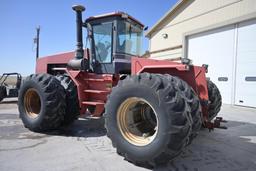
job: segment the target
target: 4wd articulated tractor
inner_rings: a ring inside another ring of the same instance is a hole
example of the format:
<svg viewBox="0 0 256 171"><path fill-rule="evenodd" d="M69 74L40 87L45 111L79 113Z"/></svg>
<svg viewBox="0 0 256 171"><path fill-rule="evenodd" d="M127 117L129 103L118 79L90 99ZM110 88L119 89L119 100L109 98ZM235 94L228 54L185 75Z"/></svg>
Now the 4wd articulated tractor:
<svg viewBox="0 0 256 171"><path fill-rule="evenodd" d="M90 115L94 117L104 117L107 134L118 154L134 164L149 167L166 163L181 153L182 149L189 144L196 136L202 126L211 129L220 126L221 119L213 120L221 108L221 96L217 87L206 78L207 65L199 66L192 65L190 60L185 58L176 62L164 60L156 60L140 57L141 40L144 27L142 23L124 12L117 12L91 17L82 22L82 12L86 9L79 4L72 7L76 14L77 38L77 48L74 53L69 53L41 58L37 59L36 73L27 77L21 87L18 102L20 115L25 127L36 132L43 132L69 125L81 114ZM83 26L87 31L87 41L90 48L84 48L82 30Z"/></svg>

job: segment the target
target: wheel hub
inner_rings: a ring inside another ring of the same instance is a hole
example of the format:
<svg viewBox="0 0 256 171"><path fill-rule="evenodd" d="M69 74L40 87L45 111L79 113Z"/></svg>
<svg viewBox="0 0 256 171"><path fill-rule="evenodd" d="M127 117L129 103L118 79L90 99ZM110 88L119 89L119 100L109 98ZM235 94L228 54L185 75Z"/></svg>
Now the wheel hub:
<svg viewBox="0 0 256 171"><path fill-rule="evenodd" d="M157 116L154 109L153 108L145 99L135 97L131 97L131 98L126 99L120 106L117 113L117 120L119 129L123 137L130 143L137 146L144 146L150 144L155 138L158 131L158 121Z"/></svg>
<svg viewBox="0 0 256 171"><path fill-rule="evenodd" d="M32 88L31 88L27 90L24 96L24 106L26 113L29 117L34 119L34 118L38 117L39 114L41 110L41 102L40 97L37 92L36 89Z"/></svg>

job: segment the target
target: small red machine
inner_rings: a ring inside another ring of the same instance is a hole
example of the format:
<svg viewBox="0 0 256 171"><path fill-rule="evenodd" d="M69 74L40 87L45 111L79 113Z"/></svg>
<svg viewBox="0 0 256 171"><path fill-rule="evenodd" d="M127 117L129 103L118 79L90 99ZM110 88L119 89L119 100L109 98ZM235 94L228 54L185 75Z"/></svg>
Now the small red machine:
<svg viewBox="0 0 256 171"><path fill-rule="evenodd" d="M211 121L217 114L221 107L221 96L217 87L210 81L206 79L207 65L201 66L194 66L189 59L184 58L178 62L174 62L163 60L154 60L140 57L141 39L144 26L139 21L127 14L122 12L113 13L91 17L82 22L82 13L85 9L82 5L77 5L72 8L76 12L77 30L77 48L75 52L60 54L38 59L36 67L36 73L29 76L22 85L19 95L19 108L20 116L24 124L29 130L42 132L58 128L71 123L78 118L79 114L85 114L97 117L104 116L108 136L119 154L135 164L150 167L166 163L178 155L185 146L190 143L197 134L202 126L212 129L220 126L221 119L212 123ZM82 26L87 29L87 42L91 48L84 51L83 45Z"/></svg>

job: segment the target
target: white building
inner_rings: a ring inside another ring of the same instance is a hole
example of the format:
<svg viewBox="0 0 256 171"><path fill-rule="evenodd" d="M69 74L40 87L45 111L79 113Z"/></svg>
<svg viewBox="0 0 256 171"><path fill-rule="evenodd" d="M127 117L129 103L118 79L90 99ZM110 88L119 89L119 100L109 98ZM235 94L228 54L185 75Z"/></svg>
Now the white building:
<svg viewBox="0 0 256 171"><path fill-rule="evenodd" d="M224 103L229 104L256 107L256 0L180 0L149 30L146 34L150 41L149 45L150 57L158 59L167 59L181 57L187 57L192 60L195 65L209 64L209 72L207 76L217 85L221 92Z"/></svg>

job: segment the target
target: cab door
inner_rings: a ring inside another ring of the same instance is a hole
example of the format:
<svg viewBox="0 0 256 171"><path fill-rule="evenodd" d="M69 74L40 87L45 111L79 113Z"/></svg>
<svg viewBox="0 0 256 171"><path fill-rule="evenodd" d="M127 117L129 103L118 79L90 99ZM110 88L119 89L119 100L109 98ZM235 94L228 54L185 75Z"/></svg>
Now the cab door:
<svg viewBox="0 0 256 171"><path fill-rule="evenodd" d="M107 23L102 23L93 25L92 30L93 28L93 50L94 52L92 58L92 66L95 73L113 73L112 55L113 53L113 23L111 22L105 22Z"/></svg>

